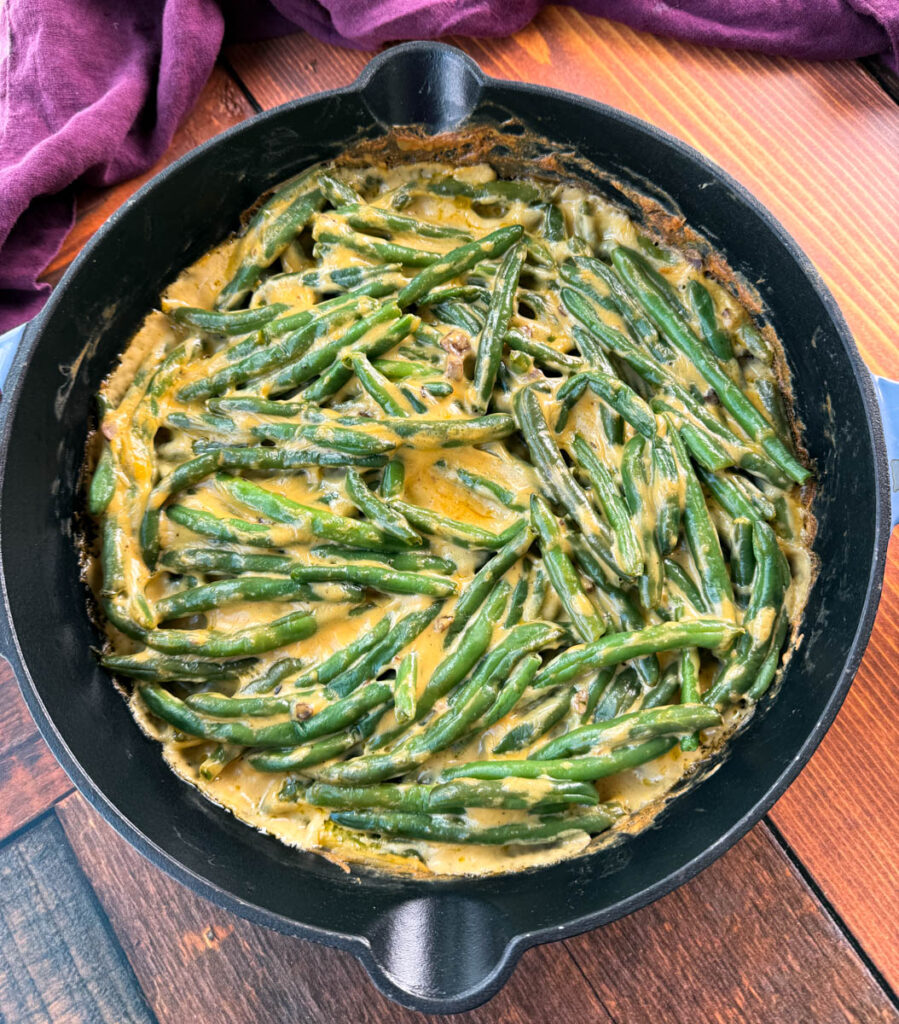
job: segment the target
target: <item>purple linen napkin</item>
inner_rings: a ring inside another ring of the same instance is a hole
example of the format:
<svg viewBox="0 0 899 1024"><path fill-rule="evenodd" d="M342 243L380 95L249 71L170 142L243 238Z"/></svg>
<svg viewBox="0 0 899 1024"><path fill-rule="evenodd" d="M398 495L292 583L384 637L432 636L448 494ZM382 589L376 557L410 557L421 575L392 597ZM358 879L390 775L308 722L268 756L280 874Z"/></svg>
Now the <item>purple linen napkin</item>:
<svg viewBox="0 0 899 1024"><path fill-rule="evenodd" d="M58 250L74 219L74 182L108 186L144 171L158 160L210 74L228 21L230 38L262 37L299 27L330 43L372 50L389 41L450 35L499 36L516 32L535 16L545 0L275 0L222 0L221 7L212 0L144 0L140 3L105 0L7 0L0 4L0 333L36 314L50 290L36 279ZM582 11L622 21L638 29L704 43L814 59L844 59L879 54L899 72L899 0L660 0L571 0Z"/></svg>

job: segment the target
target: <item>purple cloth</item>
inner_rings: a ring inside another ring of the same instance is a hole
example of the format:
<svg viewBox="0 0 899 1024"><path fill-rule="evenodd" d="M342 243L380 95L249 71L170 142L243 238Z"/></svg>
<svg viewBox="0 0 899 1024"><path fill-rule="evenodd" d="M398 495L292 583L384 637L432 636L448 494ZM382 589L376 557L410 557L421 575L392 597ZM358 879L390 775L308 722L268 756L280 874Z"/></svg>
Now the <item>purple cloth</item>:
<svg viewBox="0 0 899 1024"><path fill-rule="evenodd" d="M223 0L220 6L212 0L7 0L0 4L0 333L36 314L50 290L36 279L58 250L74 220L74 182L106 186L143 172L157 161L198 96L213 67L227 20L230 38L258 38L300 28L327 42L371 50L388 41L449 35L500 36L517 32L537 14L544 0L290 0ZM899 0L603 0L571 0L579 10L621 21L642 30L703 43L813 59L844 59L879 54L894 71L899 71Z"/></svg>

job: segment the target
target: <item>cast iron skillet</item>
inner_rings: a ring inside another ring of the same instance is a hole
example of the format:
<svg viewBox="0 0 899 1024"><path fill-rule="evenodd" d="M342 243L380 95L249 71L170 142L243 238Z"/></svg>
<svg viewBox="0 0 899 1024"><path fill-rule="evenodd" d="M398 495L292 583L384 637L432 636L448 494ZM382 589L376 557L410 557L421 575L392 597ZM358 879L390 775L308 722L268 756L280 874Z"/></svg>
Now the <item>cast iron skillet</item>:
<svg viewBox="0 0 899 1024"><path fill-rule="evenodd" d="M128 201L95 236L65 276L41 315L27 329L12 364L0 411L0 551L3 595L0 649L12 664L43 736L84 796L137 850L194 891L258 923L353 951L385 994L417 1010L446 1013L470 1009L497 992L525 948L602 925L655 900L711 863L756 823L798 773L828 728L859 664L877 606L891 519L887 458L873 381L861 362L836 304L805 256L779 225L743 188L698 153L641 121L600 104L549 89L489 79L463 53L443 45L413 42L376 57L353 86L289 104L234 128L176 162ZM748 729L734 739L720 769L673 802L653 827L618 846L537 871L508 877L429 882L345 873L313 854L300 853L254 831L203 799L164 766L157 744L143 737L92 651L99 637L89 621L72 538L79 500L78 480L94 393L163 286L232 229L240 212L267 188L314 161L332 157L354 138L379 135L390 125L419 123L436 132L469 120L498 122L511 114L534 132L579 150L588 160L640 188L653 181L674 198L689 222L759 286L789 360L806 441L819 472L817 552L823 566L805 613L803 645L790 664L779 696L763 705Z"/></svg>

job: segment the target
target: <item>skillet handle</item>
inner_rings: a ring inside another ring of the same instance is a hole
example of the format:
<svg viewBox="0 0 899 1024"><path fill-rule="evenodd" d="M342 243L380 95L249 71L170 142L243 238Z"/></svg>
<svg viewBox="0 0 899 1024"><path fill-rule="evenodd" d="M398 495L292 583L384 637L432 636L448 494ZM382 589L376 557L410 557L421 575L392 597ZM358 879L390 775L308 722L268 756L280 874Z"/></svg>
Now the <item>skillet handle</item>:
<svg viewBox="0 0 899 1024"><path fill-rule="evenodd" d="M15 355L30 321L23 323L0 336L0 394L5 391L5 384Z"/></svg>
<svg viewBox="0 0 899 1024"><path fill-rule="evenodd" d="M899 523L899 382L875 375L873 377L878 396L887 454L891 495L891 525L894 529Z"/></svg>
<svg viewBox="0 0 899 1024"><path fill-rule="evenodd" d="M448 1014L464 1011L480 1005L492 997L507 980L522 950L509 932L504 913L485 899L443 890L422 898L407 899L391 908L378 919L369 935L370 956L363 957L366 968L376 986L391 999L419 1012Z"/></svg>

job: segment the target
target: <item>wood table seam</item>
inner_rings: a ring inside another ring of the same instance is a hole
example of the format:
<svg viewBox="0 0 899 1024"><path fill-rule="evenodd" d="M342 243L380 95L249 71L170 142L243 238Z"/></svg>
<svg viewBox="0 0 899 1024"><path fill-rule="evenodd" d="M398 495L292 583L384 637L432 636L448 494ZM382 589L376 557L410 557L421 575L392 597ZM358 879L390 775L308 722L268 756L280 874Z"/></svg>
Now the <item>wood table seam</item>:
<svg viewBox="0 0 899 1024"><path fill-rule="evenodd" d="M228 58L221 52L218 58L218 62L220 66L231 79L257 115L264 112L265 108L261 105L247 85L236 71Z"/></svg>
<svg viewBox="0 0 899 1024"><path fill-rule="evenodd" d="M596 986L592 982L584 970L577 956L571 948L570 943L568 939L563 939L560 944L574 964L577 970L592 993L611 1021L617 1022L621 1019L612 1012L602 997Z"/></svg>
<svg viewBox="0 0 899 1024"><path fill-rule="evenodd" d="M824 914L830 919L895 1009L899 1012L899 994L895 991L829 898L808 868L770 816L766 815L763 819L763 823L801 880L808 888Z"/></svg>
<svg viewBox="0 0 899 1024"><path fill-rule="evenodd" d="M55 810L59 800L52 804L41 818L52 816L57 823L62 840L71 855L73 866L84 882L101 926L106 932L110 942L117 951L125 967L131 974L145 1005L149 1017L153 1024L161 1024L150 999L150 994L145 990L125 949L108 915L104 905L69 838L62 820Z"/></svg>

